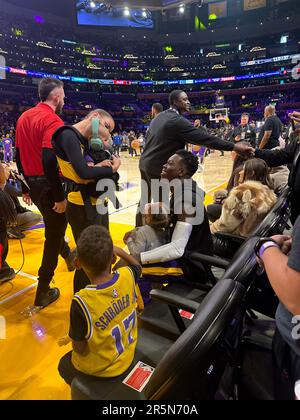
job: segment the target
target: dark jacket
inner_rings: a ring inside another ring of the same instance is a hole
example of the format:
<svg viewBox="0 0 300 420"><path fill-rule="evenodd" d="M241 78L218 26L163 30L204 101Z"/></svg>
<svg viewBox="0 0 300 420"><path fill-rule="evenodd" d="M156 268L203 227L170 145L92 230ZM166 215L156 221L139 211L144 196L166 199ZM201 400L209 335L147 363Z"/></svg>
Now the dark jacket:
<svg viewBox="0 0 300 420"><path fill-rule="evenodd" d="M289 185L291 188L292 193L291 200L291 208L292 212L291 219L294 224L297 218L300 214L300 145L295 139L283 149L273 150L256 150L255 154L257 158L263 159L270 167L275 167L283 165L291 165L291 170L289 178Z"/></svg>
<svg viewBox="0 0 300 420"><path fill-rule="evenodd" d="M231 143L210 135L203 127L195 128L192 123L172 109L161 112L152 122L146 136L146 146L140 160L140 170L145 171L150 178L160 178L161 171L163 166L172 155L178 150L184 148L186 143L206 146L212 149L232 151L235 146Z"/></svg>
<svg viewBox="0 0 300 420"><path fill-rule="evenodd" d="M253 148L254 147L256 146L256 133L254 129L248 124L244 126L240 125L233 130L231 137L231 141L235 143L236 143L235 138L236 137L240 135L241 137L242 135L243 132L245 137L242 141L249 142Z"/></svg>

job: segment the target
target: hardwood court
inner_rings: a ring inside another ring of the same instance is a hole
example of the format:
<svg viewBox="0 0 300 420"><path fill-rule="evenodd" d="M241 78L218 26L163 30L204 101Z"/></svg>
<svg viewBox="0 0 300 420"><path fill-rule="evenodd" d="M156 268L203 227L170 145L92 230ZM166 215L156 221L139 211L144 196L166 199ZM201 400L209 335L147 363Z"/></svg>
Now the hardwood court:
<svg viewBox="0 0 300 420"><path fill-rule="evenodd" d="M2 362L0 368L0 399L45 399L55 400L70 399L70 389L59 376L57 368L60 357L71 349L70 344L64 347L59 347L58 340L68 332L69 318L69 309L72 296L72 287L73 273L68 273L64 261L60 259L55 275L55 285L60 289L61 295L60 299L39 313L27 319L20 314L26 307L33 304L36 285L36 276L41 261L43 241L43 228L39 227L26 233L26 238L22 241L25 257L25 261L21 271L14 280L0 286L0 315L6 319L6 339L0 336L0 350ZM136 204L139 198L139 181L138 158L130 158L123 154L123 163L120 172L123 191L117 194L124 207L117 212L111 207L110 228L114 243L118 246L124 246L122 239L127 231L133 228L135 218ZM211 203L213 191L223 186L229 177L232 164L229 152L223 157L219 157L218 151L206 159L204 173L197 173L195 179L206 191L206 204ZM15 270L19 270L23 261L20 241L10 240L8 262ZM72 248L74 243L70 227L67 232Z"/></svg>

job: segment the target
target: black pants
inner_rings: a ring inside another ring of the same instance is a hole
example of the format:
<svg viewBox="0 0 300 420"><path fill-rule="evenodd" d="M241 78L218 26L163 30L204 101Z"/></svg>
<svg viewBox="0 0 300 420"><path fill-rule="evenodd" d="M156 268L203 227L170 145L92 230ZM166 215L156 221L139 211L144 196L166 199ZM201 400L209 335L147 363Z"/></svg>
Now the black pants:
<svg viewBox="0 0 300 420"><path fill-rule="evenodd" d="M142 226L143 224L143 219L141 210L145 205L146 204L151 202L152 198L157 201L161 201L163 197L158 198L153 196L151 189L151 180L154 179L160 179L160 177L154 176L151 175L144 171L140 169L141 179L142 183L141 186L141 198L139 203L138 204L137 212L136 217L136 227ZM145 189L147 186L147 190Z"/></svg>
<svg viewBox="0 0 300 420"><path fill-rule="evenodd" d="M300 357L292 349L283 339L280 334L278 330L276 330L273 340L273 349L274 371L274 384L275 400L294 400L295 398L294 388L296 381L300 380Z"/></svg>
<svg viewBox="0 0 300 420"><path fill-rule="evenodd" d="M46 179L39 178L38 180L27 180L30 187L30 196L34 204L37 206L43 217L45 226L45 241L41 266L38 272L39 288L40 292L47 289L54 275L54 272L57 266L59 253L63 258L67 258L70 252L70 249L64 238L67 225L67 220L65 214L59 214L52 210L54 206L54 200L51 189Z"/></svg>
<svg viewBox="0 0 300 420"><path fill-rule="evenodd" d="M116 143L113 147L114 149L114 153L118 155L120 154L121 145L116 145Z"/></svg>
<svg viewBox="0 0 300 420"><path fill-rule="evenodd" d="M90 212L88 216L85 206L78 205L68 202L67 207L66 213L68 222L71 226L75 242L77 243L80 235L84 229L92 225L101 225L109 229L108 213L105 215L100 215L97 211L96 205L91 207ZM76 270L74 278L74 293L76 293L80 290L86 287L91 282L83 270Z"/></svg>
<svg viewBox="0 0 300 420"><path fill-rule="evenodd" d="M71 385L72 381L76 376L80 376L84 378L89 378L95 380L95 376L88 375L81 372L76 369L73 364L71 359L72 355L72 351L70 351L62 357L60 361L58 366L58 370L60 375L65 381L68 385Z"/></svg>
<svg viewBox="0 0 300 420"><path fill-rule="evenodd" d="M2 227L0 227L0 252L1 256L0 265L0 279L6 276L10 270L10 266L6 263L6 258L8 254L8 243L7 232L6 228Z"/></svg>
<svg viewBox="0 0 300 420"><path fill-rule="evenodd" d="M129 147L129 153L133 158L134 155L137 156L137 152L136 149L135 149L131 147Z"/></svg>

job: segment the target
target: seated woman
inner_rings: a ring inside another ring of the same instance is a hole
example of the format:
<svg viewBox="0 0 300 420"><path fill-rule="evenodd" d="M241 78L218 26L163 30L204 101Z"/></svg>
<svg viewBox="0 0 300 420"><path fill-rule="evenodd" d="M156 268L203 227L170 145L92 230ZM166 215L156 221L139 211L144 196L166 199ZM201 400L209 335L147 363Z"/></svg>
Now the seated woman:
<svg viewBox="0 0 300 420"><path fill-rule="evenodd" d="M205 275L205 271L198 266L196 267L189 258L189 252L199 252L208 255L213 255L213 248L212 237L209 228L209 224L204 205L204 193L198 186L192 177L197 171L198 167L198 158L191 153L185 150L180 150L170 157L168 161L163 167L161 175L161 185L165 182L167 186L172 182L171 193L171 198L169 203L165 203L170 209L170 233L171 241L166 244L145 252L140 253L139 258L143 266L143 279L149 281L175 281L184 280L190 282L197 282L206 283L207 279ZM143 288L140 283L141 292Z"/></svg>
<svg viewBox="0 0 300 420"><path fill-rule="evenodd" d="M218 190L215 194L214 199L214 203L207 206L207 212L209 220L213 223L221 217L222 207L224 200L233 188L239 184L240 174L243 168L244 164L249 158L244 156L239 155L233 151L231 153L233 164L231 175L228 182L226 190L227 190L227 195L223 189L221 194ZM248 144L245 142L239 142L242 143Z"/></svg>
<svg viewBox="0 0 300 420"><path fill-rule="evenodd" d="M229 233L241 236L248 236L254 229L265 217L276 203L277 198L272 189L272 185L269 174L269 170L267 164L260 159L251 159L244 164L244 168L241 174L241 184L232 189L228 197L223 203L221 216L216 222L211 225L211 233L222 232ZM219 250L219 245L216 251L218 255L227 256ZM215 240L215 245L218 243Z"/></svg>

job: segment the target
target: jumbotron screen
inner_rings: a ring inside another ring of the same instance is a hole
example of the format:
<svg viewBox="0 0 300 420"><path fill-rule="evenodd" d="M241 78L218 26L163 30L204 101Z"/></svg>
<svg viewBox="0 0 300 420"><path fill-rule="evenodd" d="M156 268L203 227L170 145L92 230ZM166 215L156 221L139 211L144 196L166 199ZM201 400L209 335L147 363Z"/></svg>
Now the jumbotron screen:
<svg viewBox="0 0 300 420"><path fill-rule="evenodd" d="M124 7L112 7L106 3L94 1L82 0L77 0L75 1L77 17L77 23L80 25L88 25L108 27L127 27L149 29L154 29L154 19L152 14L149 10L141 9L129 9L125 10Z"/></svg>

